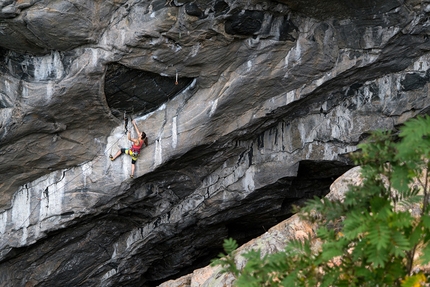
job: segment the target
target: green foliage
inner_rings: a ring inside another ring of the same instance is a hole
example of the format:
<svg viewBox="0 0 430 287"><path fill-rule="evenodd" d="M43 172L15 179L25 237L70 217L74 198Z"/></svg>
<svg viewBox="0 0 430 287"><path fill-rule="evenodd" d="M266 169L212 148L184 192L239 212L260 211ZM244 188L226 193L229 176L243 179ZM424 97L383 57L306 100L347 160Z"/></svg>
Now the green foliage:
<svg viewBox="0 0 430 287"><path fill-rule="evenodd" d="M321 248L316 250L312 249L312 239L290 241L283 252L262 256L259 251L251 251L242 255L247 259L247 263L241 271L234 264L234 240L228 239L225 244L227 255L222 254L214 263L224 267L224 271L233 273L236 277L235 286L349 286L371 287L378 286L390 286L413 287L424 286L428 275L425 271L413 272L413 266L430 263L429 171L430 145L430 116L409 120L401 129L397 138L390 132L379 131L372 134L367 143L359 145L360 151L354 159L357 165L361 166L363 181L362 186L351 186L343 201L314 198L300 211L303 218L314 221L319 225L315 235L322 243ZM419 205L418 215L412 215L410 209L416 209Z"/></svg>
<svg viewBox="0 0 430 287"><path fill-rule="evenodd" d="M231 238L224 240L223 247L224 249L227 254L221 253L217 256L220 258L212 260L211 265L214 266L219 265L223 267L222 273L223 272L229 272L237 276L241 273L240 272L237 268L234 261L235 251L236 250L238 246L236 241Z"/></svg>

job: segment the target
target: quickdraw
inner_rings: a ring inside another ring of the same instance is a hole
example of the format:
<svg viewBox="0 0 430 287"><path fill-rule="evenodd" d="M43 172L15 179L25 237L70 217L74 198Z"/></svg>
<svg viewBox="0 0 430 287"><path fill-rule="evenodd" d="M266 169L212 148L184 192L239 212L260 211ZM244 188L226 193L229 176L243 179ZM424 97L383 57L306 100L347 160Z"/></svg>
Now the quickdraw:
<svg viewBox="0 0 430 287"><path fill-rule="evenodd" d="M127 134L128 130L128 118L125 111L124 112L124 122L125 134Z"/></svg>

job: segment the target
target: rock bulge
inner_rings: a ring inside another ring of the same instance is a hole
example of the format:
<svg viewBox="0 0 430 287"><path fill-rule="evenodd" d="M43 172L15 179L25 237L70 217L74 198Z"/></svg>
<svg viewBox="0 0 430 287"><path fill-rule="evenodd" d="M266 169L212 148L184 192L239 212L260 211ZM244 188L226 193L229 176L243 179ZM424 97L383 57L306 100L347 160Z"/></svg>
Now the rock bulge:
<svg viewBox="0 0 430 287"><path fill-rule="evenodd" d="M394 129L408 119L429 110L429 4L425 1L361 0L341 5L345 1L253 1L75 0L63 1L9 0L0 2L0 265L0 286L55 286L154 286L170 278L178 277L204 265L217 254L224 238L230 235L245 243L293 214L290 206L314 195L325 195L334 179L352 167L347 155L374 129ZM133 117L150 140L137 161L136 178L129 181L130 159L124 156L111 163L108 155L129 144L125 136L124 113Z"/></svg>

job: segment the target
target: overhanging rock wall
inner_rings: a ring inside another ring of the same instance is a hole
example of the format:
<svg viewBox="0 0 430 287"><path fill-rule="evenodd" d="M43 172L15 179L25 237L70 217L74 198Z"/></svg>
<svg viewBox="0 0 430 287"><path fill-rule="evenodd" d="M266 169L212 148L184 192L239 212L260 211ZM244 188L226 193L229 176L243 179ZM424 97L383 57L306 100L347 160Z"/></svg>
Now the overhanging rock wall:
<svg viewBox="0 0 430 287"><path fill-rule="evenodd" d="M223 238L231 235L243 243L291 215L291 206L311 196L326 194L331 181L351 167L348 156L370 131L381 128L394 129L412 116L429 112L429 3L422 1L355 1L350 5L331 0L325 5L317 1L184 1L14 1L0 2L0 208L0 286L48 286L151 286L204 265L217 254ZM108 155L129 144L124 133L123 112L130 113L149 138L149 146L144 149L137 163L135 179L129 180L130 158L124 156L111 163Z"/></svg>

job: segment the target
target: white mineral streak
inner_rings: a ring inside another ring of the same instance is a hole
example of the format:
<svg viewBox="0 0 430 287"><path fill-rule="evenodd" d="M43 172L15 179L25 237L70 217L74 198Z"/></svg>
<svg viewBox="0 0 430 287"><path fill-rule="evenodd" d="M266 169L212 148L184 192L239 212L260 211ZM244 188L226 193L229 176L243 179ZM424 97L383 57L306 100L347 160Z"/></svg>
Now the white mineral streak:
<svg viewBox="0 0 430 287"><path fill-rule="evenodd" d="M7 80L7 77L4 82L5 88L8 93L10 93L11 92L9 80Z"/></svg>
<svg viewBox="0 0 430 287"><path fill-rule="evenodd" d="M52 97L54 93L54 82L51 81L47 83L46 88L46 97L47 99L45 100L49 101Z"/></svg>
<svg viewBox="0 0 430 287"><path fill-rule="evenodd" d="M61 61L61 57L58 51L52 51L50 55L39 57L34 57L32 62L28 60L22 64L29 66L30 64L34 65L34 77L36 81L46 81L53 78L56 79L60 79L63 77L64 69L63 65Z"/></svg>
<svg viewBox="0 0 430 287"><path fill-rule="evenodd" d="M178 133L177 126L177 116L174 116L172 120L172 148L175 149L177 145L178 141L177 134Z"/></svg>
<svg viewBox="0 0 430 287"><path fill-rule="evenodd" d="M190 55L191 58L195 57L198 53L200 49L200 45L201 47L200 43L198 43L194 45L193 46L191 50Z"/></svg>
<svg viewBox="0 0 430 287"><path fill-rule="evenodd" d="M414 63L413 70L422 71L427 71L430 67L430 57L429 55L425 55L421 57ZM429 6L430 8L430 5Z"/></svg>
<svg viewBox="0 0 430 287"><path fill-rule="evenodd" d="M29 225L31 212L30 205L31 201L30 196L30 190L22 188L15 195L13 200L13 204L21 204L16 207L3 212L1 215L0 228L0 247L3 248L7 246L21 246L27 244L27 236L28 232L27 228ZM21 231L19 232L15 235L15 231ZM14 236L8 237L12 234Z"/></svg>
<svg viewBox="0 0 430 287"><path fill-rule="evenodd" d="M30 198L31 196L31 190L26 188L21 188L15 195L13 202L13 206L17 208L12 208L12 209L5 212L11 212L10 220L10 224L12 224L15 231L23 227L26 227L30 225L30 221L31 207L30 205L32 202Z"/></svg>
<svg viewBox="0 0 430 287"><path fill-rule="evenodd" d="M162 162L162 151L163 153L162 144L162 139L160 136L155 142L155 146L154 161L155 165L160 165Z"/></svg>
<svg viewBox="0 0 430 287"><path fill-rule="evenodd" d="M98 62L98 49L89 49L91 50L92 58L92 66L96 66Z"/></svg>
<svg viewBox="0 0 430 287"><path fill-rule="evenodd" d="M209 114L210 118L215 112L218 104L218 99L215 99L213 102L212 100L211 107Z"/></svg>
<svg viewBox="0 0 430 287"><path fill-rule="evenodd" d="M0 238L4 235L5 235L7 228L8 217L8 213L4 212L2 213L0 213Z"/></svg>
<svg viewBox="0 0 430 287"><path fill-rule="evenodd" d="M255 188L254 178L255 174L257 168L253 165L247 170L244 177L242 181L243 187L245 191L250 192L254 190Z"/></svg>
<svg viewBox="0 0 430 287"><path fill-rule="evenodd" d="M81 173L84 175L84 188L87 183L85 178L92 174L92 162L71 170L58 171L29 183L21 188L15 195L12 204L13 208L6 210L0 214L0 235L4 234L7 232L12 233L16 232L22 234L18 241L10 239L7 241L0 241L0 246L10 245L11 246L21 246L30 241L34 241L37 237L43 235L45 231L52 230L52 225L60 224L62 220L60 216L63 212L72 211L78 213L80 209L86 208L84 206L76 207L80 205L80 200L73 197L69 198L68 206L69 210L64 210L63 205L65 198L65 192L69 185L73 184L78 189L80 183L76 183L77 175Z"/></svg>
<svg viewBox="0 0 430 287"><path fill-rule="evenodd" d="M101 277L101 281L104 281L109 278L118 273L117 272L115 269L112 269L110 270Z"/></svg>
<svg viewBox="0 0 430 287"><path fill-rule="evenodd" d="M82 171L83 181L84 189L87 185L87 178L91 176L93 173L94 172L93 167L93 162L87 162L81 166ZM92 182L88 182L89 185Z"/></svg>

